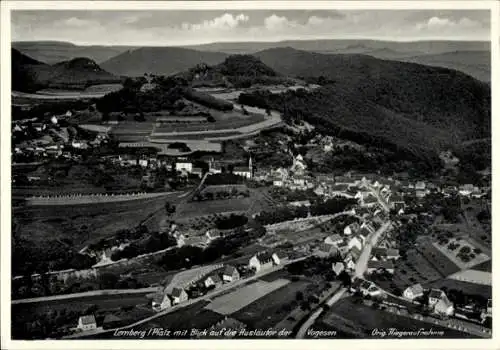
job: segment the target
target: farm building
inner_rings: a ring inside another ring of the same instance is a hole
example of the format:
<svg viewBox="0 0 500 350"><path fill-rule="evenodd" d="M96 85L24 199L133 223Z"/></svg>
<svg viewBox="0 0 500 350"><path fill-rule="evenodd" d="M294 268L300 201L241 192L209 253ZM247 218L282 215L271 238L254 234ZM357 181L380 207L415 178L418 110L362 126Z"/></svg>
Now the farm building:
<svg viewBox="0 0 500 350"><path fill-rule="evenodd" d="M436 289L432 289L429 294L428 299L428 304L430 308L434 307L437 303L445 294L442 290Z"/></svg>
<svg viewBox="0 0 500 350"><path fill-rule="evenodd" d="M153 310L158 312L170 307L171 307L172 304L170 298L167 294L162 292L158 292L153 296L152 303L152 308Z"/></svg>
<svg viewBox="0 0 500 350"><path fill-rule="evenodd" d="M223 282L219 275L216 273L211 274L205 278L204 283L205 287L208 288L212 286L216 286L214 287L217 288L221 286Z"/></svg>
<svg viewBox="0 0 500 350"><path fill-rule="evenodd" d="M253 256L250 260L249 263L249 267L255 269L256 272L270 268L273 266L273 261L272 254L268 253L261 253L263 254L258 254Z"/></svg>
<svg viewBox="0 0 500 350"><path fill-rule="evenodd" d="M174 287L171 294L173 300L172 304L175 305L183 302L188 300L188 296L186 292L183 288L175 287Z"/></svg>
<svg viewBox="0 0 500 350"><path fill-rule="evenodd" d="M240 277L240 275L238 271L234 266L228 265L227 265L224 270L222 276L224 282L232 282L238 280Z"/></svg>
<svg viewBox="0 0 500 350"><path fill-rule="evenodd" d="M411 286L410 286L403 291L403 295L406 299L413 300L418 297L422 296L424 292L424 290L421 284L416 284Z"/></svg>
<svg viewBox="0 0 500 350"><path fill-rule="evenodd" d="M324 240L325 245L326 244L333 245L337 245L343 242L343 237L338 234L334 234L329 236Z"/></svg>
<svg viewBox="0 0 500 350"><path fill-rule="evenodd" d="M394 273L394 266L393 262L389 260L385 261L374 261L372 260L368 262L367 273L369 274L378 271L384 270L392 274Z"/></svg>
<svg viewBox="0 0 500 350"><path fill-rule="evenodd" d="M343 263L341 262L335 262L337 263L332 263L332 269L333 271L337 276L345 270L345 267Z"/></svg>
<svg viewBox="0 0 500 350"><path fill-rule="evenodd" d="M350 235L354 234L360 229L360 225L356 222L349 225L344 228L344 234L346 235Z"/></svg>
<svg viewBox="0 0 500 350"><path fill-rule="evenodd" d="M94 315L86 315L79 317L77 328L78 329L83 331L87 331L96 329L97 325L96 320Z"/></svg>

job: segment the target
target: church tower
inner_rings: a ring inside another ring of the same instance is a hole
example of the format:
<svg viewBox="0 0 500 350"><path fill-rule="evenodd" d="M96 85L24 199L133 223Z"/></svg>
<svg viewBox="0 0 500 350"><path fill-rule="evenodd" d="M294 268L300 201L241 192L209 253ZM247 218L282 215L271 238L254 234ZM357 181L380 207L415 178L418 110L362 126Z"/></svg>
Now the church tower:
<svg viewBox="0 0 500 350"><path fill-rule="evenodd" d="M253 170L252 157L250 153L250 155L248 165L250 176L250 178L253 178Z"/></svg>

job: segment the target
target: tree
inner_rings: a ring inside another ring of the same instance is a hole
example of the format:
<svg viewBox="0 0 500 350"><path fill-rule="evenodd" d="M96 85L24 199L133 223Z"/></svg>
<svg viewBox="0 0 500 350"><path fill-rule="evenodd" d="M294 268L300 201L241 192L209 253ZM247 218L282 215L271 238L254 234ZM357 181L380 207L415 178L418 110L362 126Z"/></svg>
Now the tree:
<svg viewBox="0 0 500 350"><path fill-rule="evenodd" d="M304 296L302 292L300 291L299 290L296 294L295 299L298 301L302 301L304 298Z"/></svg>
<svg viewBox="0 0 500 350"><path fill-rule="evenodd" d="M99 276L99 281L100 289L114 289L119 279L115 274L111 273L104 273Z"/></svg>

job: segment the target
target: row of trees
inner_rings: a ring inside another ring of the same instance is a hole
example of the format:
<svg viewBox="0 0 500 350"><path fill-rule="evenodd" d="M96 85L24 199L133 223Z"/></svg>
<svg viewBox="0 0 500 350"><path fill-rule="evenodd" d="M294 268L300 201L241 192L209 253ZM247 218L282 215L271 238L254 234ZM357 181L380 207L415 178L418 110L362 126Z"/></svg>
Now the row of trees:
<svg viewBox="0 0 500 350"><path fill-rule="evenodd" d="M267 225L292 220L296 218L303 218L308 216L309 214L313 216L335 214L347 210L351 207L356 204L356 200L342 197L334 197L323 202L319 201L312 203L310 207L302 206L291 208L287 207L277 209L271 212L262 212L254 218L263 225Z"/></svg>

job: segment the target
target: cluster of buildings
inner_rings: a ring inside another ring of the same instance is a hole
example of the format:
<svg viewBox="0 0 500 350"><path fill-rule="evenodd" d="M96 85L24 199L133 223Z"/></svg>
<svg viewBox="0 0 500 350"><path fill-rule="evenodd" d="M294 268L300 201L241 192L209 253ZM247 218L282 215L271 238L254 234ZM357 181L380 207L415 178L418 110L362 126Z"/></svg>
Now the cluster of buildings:
<svg viewBox="0 0 500 350"><path fill-rule="evenodd" d="M282 252L264 252L255 255L250 258L248 265L249 268L254 270L257 273L271 268L280 265L284 262L288 260L288 256Z"/></svg>

